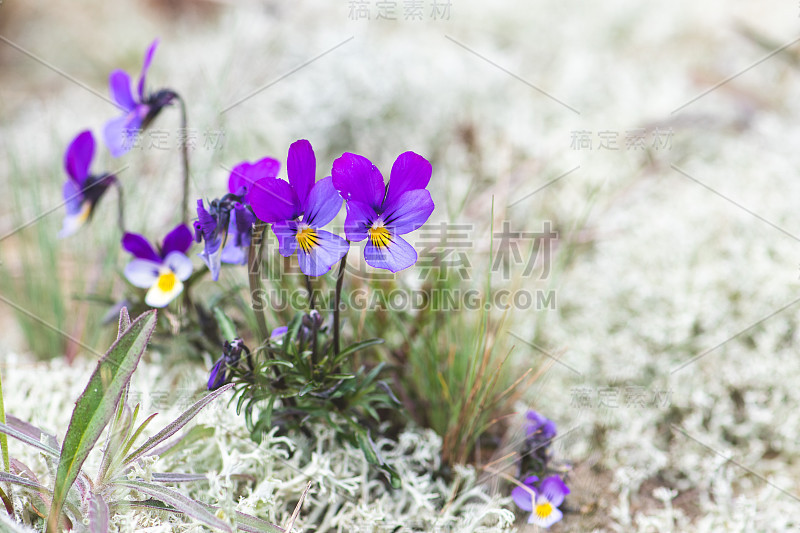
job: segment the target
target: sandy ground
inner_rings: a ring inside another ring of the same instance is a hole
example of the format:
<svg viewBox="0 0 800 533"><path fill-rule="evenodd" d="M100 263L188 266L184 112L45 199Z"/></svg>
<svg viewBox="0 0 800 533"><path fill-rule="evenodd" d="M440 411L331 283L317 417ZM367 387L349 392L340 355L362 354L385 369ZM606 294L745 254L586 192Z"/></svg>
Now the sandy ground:
<svg viewBox="0 0 800 533"><path fill-rule="evenodd" d="M222 147L195 150L194 188L205 196L227 173L218 166L270 154L280 156L294 138L309 138L324 161L347 149L369 155L386 168L399 152L412 148L433 160L438 219L485 227L494 196L495 218L523 231L536 231L549 220L558 232L552 272L543 280L520 275L523 265L512 264L515 286L555 290L556 309L514 309L508 328L538 348L517 344L518 365L552 364L525 399L559 425L558 455L574 464L564 519L552 531L800 531L800 459L797 337L800 218L800 160L798 4L786 2L542 2L450 2L449 19L425 1L421 20L406 16L404 2L397 2L397 20L378 19L378 2L364 2L370 18L356 20L355 2L323 2L84 2L77 6L8 2L0 3L1 144L31 177L53 175L67 139L82 127L99 128L113 108L95 93L106 94L106 76L112 68L138 69L141 53L155 35L162 40L150 77L154 84L168 84L185 95L198 136L224 131ZM163 188L161 179L177 173L176 151L148 149L147 159L130 170L148 204L138 212L142 226L155 228L167 219L178 187ZM5 352L24 350L6 317ZM3 204L0 222L5 229L15 206ZM177 119L169 115L160 127L173 134ZM480 252L489 245L477 239L470 245ZM2 158L0 168L7 176L10 158Z"/></svg>

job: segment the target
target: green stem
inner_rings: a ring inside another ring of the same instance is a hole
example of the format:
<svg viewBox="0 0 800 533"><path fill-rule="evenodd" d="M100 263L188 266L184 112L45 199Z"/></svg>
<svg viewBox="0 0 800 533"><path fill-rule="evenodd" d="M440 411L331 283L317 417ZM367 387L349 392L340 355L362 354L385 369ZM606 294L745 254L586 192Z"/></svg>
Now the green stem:
<svg viewBox="0 0 800 533"><path fill-rule="evenodd" d="M337 275L333 315L334 354L337 355L340 353L340 309L341 295L343 284L344 273L346 268L347 256L347 251L340 261L339 268Z"/></svg>
<svg viewBox="0 0 800 533"><path fill-rule="evenodd" d="M248 260L248 275L251 300L252 307L255 314L258 329L260 334L259 345L263 344L269 337L263 300L259 298L263 293L260 276L262 265L262 259L263 241L266 225L264 222L258 222L253 226L251 242L249 249Z"/></svg>
<svg viewBox="0 0 800 533"><path fill-rule="evenodd" d="M0 434L0 448L2 448L2 452L3 464L6 472L10 474L10 463L8 451L7 440L7 436L4 434ZM0 376L0 420L4 425L6 422L4 407L2 388L2 379Z"/></svg>
<svg viewBox="0 0 800 533"><path fill-rule="evenodd" d="M122 185L117 178L113 182L116 188L118 195L118 217L117 222L119 230L123 235L126 232L124 220L124 198Z"/></svg>
<svg viewBox="0 0 800 533"><path fill-rule="evenodd" d="M189 186L190 182L189 177L189 167L188 146L188 142L181 143L183 175L183 182L182 215L182 220L183 224L188 224L189 216ZM187 132L187 114L184 100L178 95L176 95L180 105L181 115L181 127L183 132Z"/></svg>
<svg viewBox="0 0 800 533"><path fill-rule="evenodd" d="M309 297L309 311L313 311L315 307L315 301L312 281L310 276L304 274L306 285L306 289L308 293Z"/></svg>

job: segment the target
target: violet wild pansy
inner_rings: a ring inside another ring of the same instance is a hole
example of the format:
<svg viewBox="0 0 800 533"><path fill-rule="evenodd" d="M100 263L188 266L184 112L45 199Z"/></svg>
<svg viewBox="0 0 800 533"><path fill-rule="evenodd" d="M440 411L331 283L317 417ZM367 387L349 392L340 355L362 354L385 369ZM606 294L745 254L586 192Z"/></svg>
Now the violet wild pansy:
<svg viewBox="0 0 800 533"><path fill-rule="evenodd" d="M558 507L563 503L564 497L570 493L569 489L559 476L551 476L544 479L537 488L535 484L539 479L535 476L530 476L523 481L524 487L518 486L512 490L512 498L520 509L530 512L528 522L544 528L548 528L563 518L563 513Z"/></svg>
<svg viewBox="0 0 800 533"><path fill-rule="evenodd" d="M315 182L316 160L311 144L306 140L298 140L290 146L287 161L288 182L274 177L259 180L247 193L255 215L264 222L272 224L272 229L278 240L280 255L287 257L297 253L300 270L308 276L321 276L343 257L349 248L349 243L340 237L320 229L334 219L341 208L342 200L333 185L331 176Z"/></svg>
<svg viewBox="0 0 800 533"><path fill-rule="evenodd" d="M101 197L117 178L110 174L93 175L89 173L89 168L95 152L95 141L91 132L87 130L77 135L70 144L64 156L64 165L68 178L63 187L63 196L67 212L59 237L66 237L76 232L92 215L95 207Z"/></svg>
<svg viewBox="0 0 800 533"><path fill-rule="evenodd" d="M345 153L334 162L332 172L333 184L347 203L347 214L345 224L345 232L349 241L359 241L367 239L364 255L367 265L396 272L412 266L417 260L417 251L400 236L415 230L426 222L434 210L434 204L430 194L426 189L432 174L431 164L423 157L410 151L402 154L394 162L387 187L379 170L367 158L351 153Z"/></svg>
<svg viewBox="0 0 800 533"><path fill-rule="evenodd" d="M255 181L267 177L276 177L281 165L276 159L264 158L255 163L243 162L232 169L228 182L228 194L218 199L211 201L207 210L202 199L197 201L197 210L198 220L194 222L195 238L197 242L204 242L204 250L199 254L210 270L214 280L218 281L221 263L236 264L246 264L248 251L251 241L252 227L256 220L248 204L248 193Z"/></svg>
<svg viewBox="0 0 800 533"><path fill-rule="evenodd" d="M189 278L193 269L191 261L186 255L193 242L192 233L186 225L180 223L165 237L161 246L157 250L141 235L127 232L122 239L122 247L134 256L124 270L124 275L133 286L148 289L144 302L150 307L165 307L183 291L183 282Z"/></svg>
<svg viewBox="0 0 800 533"><path fill-rule="evenodd" d="M135 95L132 91L132 81L127 72L119 69L112 72L109 77L110 93L112 98L119 108L123 111L122 115L107 122L104 128L104 140L110 152L114 157L118 157L129 151L132 146L131 136L146 128L164 107L171 104L177 94L173 90L163 89L149 94L145 92L145 80L159 40L154 40L146 51L141 72L138 81Z"/></svg>

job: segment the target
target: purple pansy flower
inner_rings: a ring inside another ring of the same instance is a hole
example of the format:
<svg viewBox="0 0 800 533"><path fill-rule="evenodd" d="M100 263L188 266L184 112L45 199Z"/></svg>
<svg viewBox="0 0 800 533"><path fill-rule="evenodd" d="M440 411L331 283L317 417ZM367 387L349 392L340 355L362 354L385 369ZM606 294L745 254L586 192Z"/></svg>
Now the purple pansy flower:
<svg viewBox="0 0 800 533"><path fill-rule="evenodd" d="M148 289L144 302L151 307L165 307L183 291L183 283L192 273L192 264L186 253L192 244L192 233L186 225L180 223L164 239L162 246L157 250L141 235L127 232L122 239L122 247L136 257L129 262L124 271L125 276L133 286Z"/></svg>
<svg viewBox="0 0 800 533"><path fill-rule="evenodd" d="M544 479L537 489L534 484L539 479L535 476L530 476L523 481L524 487L518 486L512 490L512 498L520 509L531 512L528 522L544 528L548 528L563 518L563 514L558 508L563 501L565 496L570 493L569 489L558 476L551 476Z"/></svg>
<svg viewBox="0 0 800 533"><path fill-rule="evenodd" d="M218 280L221 263L238 264L246 264L248 249L250 245L252 225L256 222L256 218L246 204L248 192L255 181L267 177L276 177L281 164L273 158L265 158L255 163L243 162L236 166L230 173L228 185L229 193L221 198L211 201L207 211L202 200L197 201L198 220L194 224L196 242L205 242L204 250L199 254L210 270L214 281Z"/></svg>
<svg viewBox="0 0 800 533"><path fill-rule="evenodd" d="M87 130L78 134L68 147L64 159L65 170L69 177L63 187L63 196L67 211L59 237L65 237L74 233L92 216L93 210L100 198L116 179L113 175L107 174L96 176L89 174L89 168L94 155L95 147L95 141L91 132Z"/></svg>
<svg viewBox="0 0 800 533"><path fill-rule="evenodd" d="M388 187L384 187L384 180L379 170L367 158L351 153L345 153L334 162L332 172L333 184L347 203L347 215L345 223L345 233L349 241L360 241L366 239L365 260L371 266L396 272L413 265L417 259L417 251L400 236L415 230L427 221L434 209L434 204L426 188L432 175L432 165L422 156L410 151L402 154L397 158L392 168Z"/></svg>
<svg viewBox="0 0 800 533"><path fill-rule="evenodd" d="M123 115L107 122L104 129L104 137L106 145L113 156L118 157L129 151L132 146L130 137L141 129L145 129L157 115L163 107L168 106L177 95L169 89L164 89L151 94L145 94L145 79L159 40L154 40L148 48L145 54L142 70L139 77L135 97L132 91L132 81L129 75L124 71L119 69L112 72L109 77L110 93L113 100L123 111Z"/></svg>
<svg viewBox="0 0 800 533"><path fill-rule="evenodd" d="M288 182L274 177L259 180L247 193L255 215L261 220L271 224L278 241L280 254L287 258L297 252L299 265L302 272L309 276L320 276L329 271L334 264L342 258L349 248L349 243L340 237L320 229L334 219L341 208L342 200L333 185L332 178L327 177L315 183L316 159L310 143L306 140L298 140L290 146L287 163Z"/></svg>

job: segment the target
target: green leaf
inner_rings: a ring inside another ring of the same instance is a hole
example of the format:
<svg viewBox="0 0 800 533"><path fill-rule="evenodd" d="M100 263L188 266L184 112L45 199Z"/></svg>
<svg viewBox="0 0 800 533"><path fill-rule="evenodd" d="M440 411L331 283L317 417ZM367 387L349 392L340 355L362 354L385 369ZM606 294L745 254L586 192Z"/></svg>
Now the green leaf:
<svg viewBox="0 0 800 533"><path fill-rule="evenodd" d="M336 362L340 361L347 356L355 352L374 345L378 344L382 344L385 340L378 338L373 338L375 339L370 339L353 344L347 347L339 353L336 357Z"/></svg>
<svg viewBox="0 0 800 533"><path fill-rule="evenodd" d="M231 342L237 338L236 327L232 320L218 307L213 307L213 313L221 332L223 338L229 342Z"/></svg>
<svg viewBox="0 0 800 533"><path fill-rule="evenodd" d="M138 364L156 325L156 312L154 310L142 314L122 333L106 354L101 358L84 391L77 401L62 447L54 485L53 500L47 522L47 533L55 533L58 529L59 518L69 490L75 481L85 460L115 413L122 394ZM122 311L120 323L124 325L124 319L127 312Z"/></svg>

